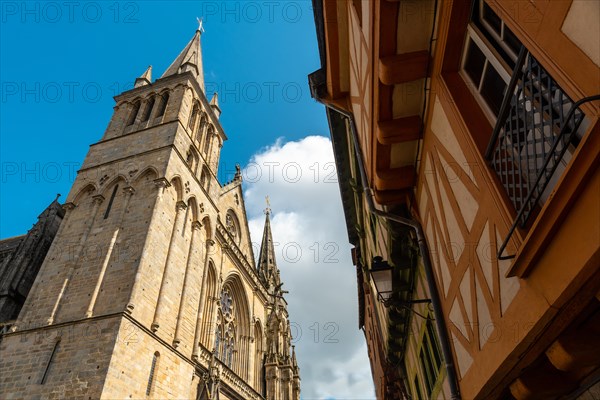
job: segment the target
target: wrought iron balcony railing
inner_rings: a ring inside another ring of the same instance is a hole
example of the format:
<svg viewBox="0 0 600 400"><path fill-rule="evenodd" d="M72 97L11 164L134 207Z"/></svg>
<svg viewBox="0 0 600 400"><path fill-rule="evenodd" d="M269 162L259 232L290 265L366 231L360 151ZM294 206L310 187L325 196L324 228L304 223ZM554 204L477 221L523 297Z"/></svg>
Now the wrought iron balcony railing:
<svg viewBox="0 0 600 400"><path fill-rule="evenodd" d="M524 227L532 216L542 196L551 182L556 182L555 174L570 146L577 146L579 139L576 134L585 116L578 107L585 102L600 99L599 95L573 102L535 58L523 46L519 55L501 107L498 119L485 155L491 167L497 174L505 190L517 213L516 217L508 234L498 251L498 259L512 259L514 255L502 256L504 251L517 226Z"/></svg>

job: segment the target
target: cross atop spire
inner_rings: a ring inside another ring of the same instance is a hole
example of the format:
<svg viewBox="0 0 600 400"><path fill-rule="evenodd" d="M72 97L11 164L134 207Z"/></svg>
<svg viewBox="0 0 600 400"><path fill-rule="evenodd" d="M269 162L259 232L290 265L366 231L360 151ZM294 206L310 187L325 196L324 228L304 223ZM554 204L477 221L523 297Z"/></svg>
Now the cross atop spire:
<svg viewBox="0 0 600 400"><path fill-rule="evenodd" d="M271 211L270 204L270 199L268 195L265 198L267 207L265 208L264 213L268 215L270 215Z"/></svg>
<svg viewBox="0 0 600 400"><path fill-rule="evenodd" d="M198 18L198 17L196 18L199 26L198 27L197 31L201 34L205 32L205 29L203 27L203 18Z"/></svg>

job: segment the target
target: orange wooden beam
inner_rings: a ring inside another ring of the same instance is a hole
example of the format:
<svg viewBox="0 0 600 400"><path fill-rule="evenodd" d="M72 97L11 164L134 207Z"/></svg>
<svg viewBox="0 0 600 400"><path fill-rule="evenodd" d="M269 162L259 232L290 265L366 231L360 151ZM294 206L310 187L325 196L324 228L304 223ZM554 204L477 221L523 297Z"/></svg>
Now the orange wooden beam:
<svg viewBox="0 0 600 400"><path fill-rule="evenodd" d="M573 381L568 375L556 369L546 360L540 365L528 369L510 385L510 391L514 398L518 400L542 400L559 397L561 395L568 393L578 387L577 382Z"/></svg>
<svg viewBox="0 0 600 400"><path fill-rule="evenodd" d="M425 78L427 75L427 69L430 58L429 53L427 50L413 52L382 57L379 61L379 77L382 83L386 85L394 85Z"/></svg>
<svg viewBox="0 0 600 400"><path fill-rule="evenodd" d="M375 183L376 190L386 191L384 190L403 190L412 188L414 184L416 172L414 166L405 166L396 168L380 169L376 170Z"/></svg>
<svg viewBox="0 0 600 400"><path fill-rule="evenodd" d="M377 136L379 143L387 145L411 141L419 139L422 123L421 116L416 115L385 121L380 121L378 125Z"/></svg>
<svg viewBox="0 0 600 400"><path fill-rule="evenodd" d="M374 190L374 194L375 200L378 204L386 206L401 204L408 204L411 197L411 190L407 189L408 190L383 190L385 191L378 190Z"/></svg>
<svg viewBox="0 0 600 400"><path fill-rule="evenodd" d="M546 356L556 369L567 372L569 372L588 367L596 366L600 364L600 346L597 344L600 336L600 316L597 311L584 325L567 333L563 333L546 351Z"/></svg>

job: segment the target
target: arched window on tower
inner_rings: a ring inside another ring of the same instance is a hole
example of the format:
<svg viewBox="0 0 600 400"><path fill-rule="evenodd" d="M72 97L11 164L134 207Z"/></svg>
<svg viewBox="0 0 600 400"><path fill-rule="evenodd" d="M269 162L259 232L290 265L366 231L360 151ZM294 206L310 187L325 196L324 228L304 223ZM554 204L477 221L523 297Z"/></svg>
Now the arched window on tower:
<svg viewBox="0 0 600 400"><path fill-rule="evenodd" d="M139 100L135 102L134 102L128 118L127 125L128 126L130 126L134 124L138 113L140 108L140 101Z"/></svg>
<svg viewBox="0 0 600 400"><path fill-rule="evenodd" d="M196 121L198 117L199 111L199 107L198 103L195 103L192 110L189 120L188 127L191 136L191 134L196 124Z"/></svg>
<svg viewBox="0 0 600 400"><path fill-rule="evenodd" d="M168 104L169 98L169 94L170 93L166 92L160 96L161 100L157 110L157 114L156 117L162 117L165 113Z"/></svg>
<svg viewBox="0 0 600 400"><path fill-rule="evenodd" d="M210 174L207 167L205 166L202 170L201 176L200 179L200 184L207 192L209 189L209 182L210 184L209 174Z"/></svg>
<svg viewBox="0 0 600 400"><path fill-rule="evenodd" d="M210 148L210 144L213 139L214 133L214 126L210 125L206 134L204 143L203 152L206 158L208 154Z"/></svg>
<svg viewBox="0 0 600 400"><path fill-rule="evenodd" d="M186 162L192 171L195 173L197 162L199 157L193 147L194 146L190 146L186 155Z"/></svg>
<svg viewBox="0 0 600 400"><path fill-rule="evenodd" d="M144 111L142 115L141 122L145 122L149 120L151 113L155 103L155 98L153 95L148 101L144 109Z"/></svg>
<svg viewBox="0 0 600 400"><path fill-rule="evenodd" d="M199 148L202 141L203 135L206 128L207 122L207 117L205 113L203 113L201 117L199 127L197 131L196 138L197 144Z"/></svg>
<svg viewBox="0 0 600 400"><path fill-rule="evenodd" d="M108 219L115 199L119 185L117 183L114 188L111 196L109 201L104 215L104 219Z"/></svg>

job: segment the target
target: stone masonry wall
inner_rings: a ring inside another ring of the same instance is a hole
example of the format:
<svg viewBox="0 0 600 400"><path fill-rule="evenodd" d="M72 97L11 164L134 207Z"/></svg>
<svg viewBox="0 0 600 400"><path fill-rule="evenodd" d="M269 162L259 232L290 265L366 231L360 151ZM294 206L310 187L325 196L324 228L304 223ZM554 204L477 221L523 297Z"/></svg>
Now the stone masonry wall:
<svg viewBox="0 0 600 400"><path fill-rule="evenodd" d="M108 368L111 355L110 349L114 346L119 328L119 318L106 318L108 319L88 320L64 326L55 326L10 334L4 337L0 345L0 398L5 399L39 398L52 399L79 398L99 399ZM61 340L49 364L53 350L58 339ZM42 385L42 379L46 370L46 378Z"/></svg>

